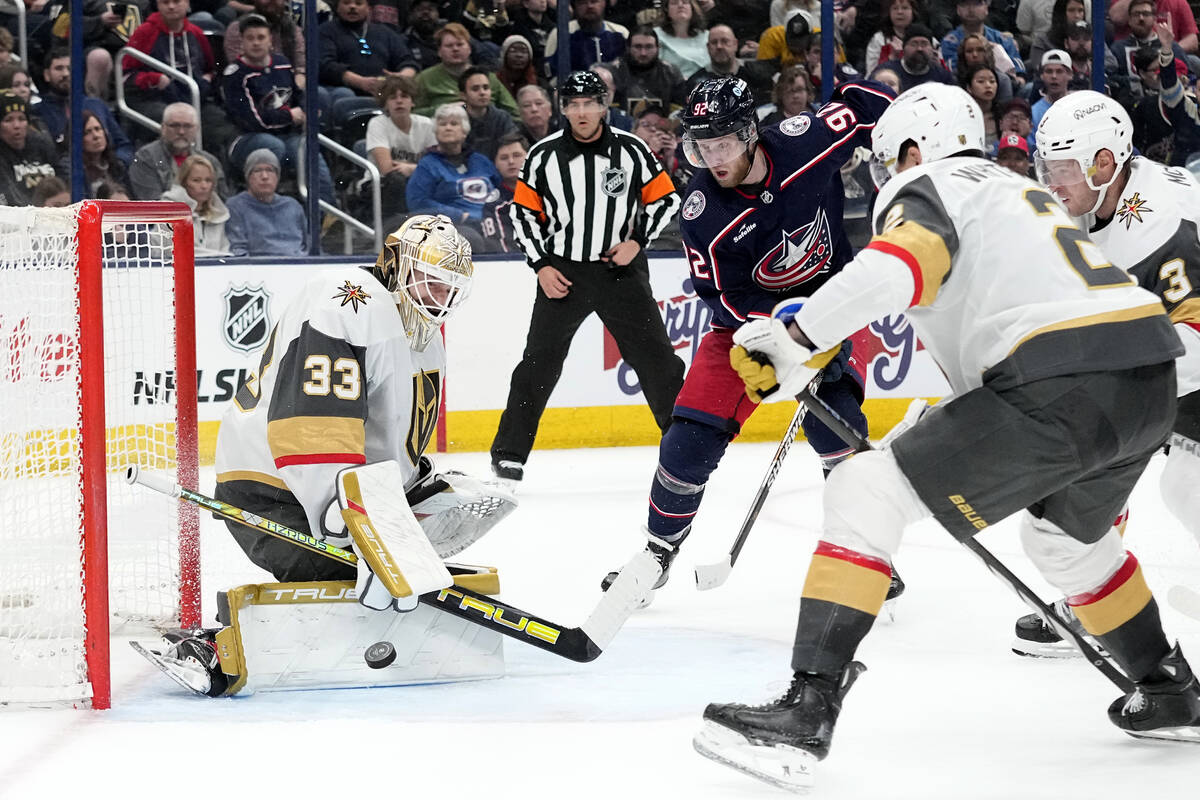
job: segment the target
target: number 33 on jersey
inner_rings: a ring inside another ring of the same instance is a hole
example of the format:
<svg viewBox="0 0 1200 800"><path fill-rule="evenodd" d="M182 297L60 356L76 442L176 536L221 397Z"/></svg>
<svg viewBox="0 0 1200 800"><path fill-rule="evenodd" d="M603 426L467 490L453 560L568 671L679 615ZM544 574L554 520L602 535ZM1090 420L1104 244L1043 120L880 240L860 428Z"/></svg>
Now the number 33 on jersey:
<svg viewBox="0 0 1200 800"><path fill-rule="evenodd" d="M345 466L388 460L400 462L406 484L413 477L416 463L435 431L446 356L440 338L435 336L422 353L412 349L398 310L387 289L365 270L347 267L323 272L306 285L299 298L286 308L263 352L255 375L240 388L221 423L217 457L218 482L248 481L292 492L305 510L313 530L319 530L317 518L330 499L336 473Z"/></svg>

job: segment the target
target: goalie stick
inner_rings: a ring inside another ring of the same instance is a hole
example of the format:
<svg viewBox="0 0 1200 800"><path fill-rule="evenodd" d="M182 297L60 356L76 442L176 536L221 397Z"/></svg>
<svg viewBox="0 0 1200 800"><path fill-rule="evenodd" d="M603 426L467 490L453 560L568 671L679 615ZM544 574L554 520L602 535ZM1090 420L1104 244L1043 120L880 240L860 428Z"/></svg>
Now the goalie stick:
<svg viewBox="0 0 1200 800"><path fill-rule="evenodd" d="M723 560L712 564L697 565L694 571L698 590L705 591L721 586L726 582L754 525L786 457L798 433L808 409L805 404L800 403L776 451L731 548ZM819 385L822 376L819 372L805 389L804 394L809 394Z"/></svg>
<svg viewBox="0 0 1200 800"><path fill-rule="evenodd" d="M635 592L607 592L581 627L566 627L456 584L447 588L422 594L418 598L420 602L501 634L575 662L585 663L596 659L611 642L620 628L637 607ZM126 468L126 481L196 505L214 514L350 565L357 565L358 559L354 553L325 543L314 537L233 505L190 490L162 477L144 473L135 464ZM631 570L628 582L646 583L654 581Z"/></svg>
<svg viewBox="0 0 1200 800"><path fill-rule="evenodd" d="M1033 610L1054 627L1061 637L1073 641L1087 660L1124 693L1128 694L1136 688L1133 682L1112 663L1088 643L1085 639L1062 620L1054 609L1048 605L984 546L973 538L958 541L971 552L995 575L1006 584ZM809 410L848 445L859 451L872 450L873 446L823 401L806 391L800 397Z"/></svg>

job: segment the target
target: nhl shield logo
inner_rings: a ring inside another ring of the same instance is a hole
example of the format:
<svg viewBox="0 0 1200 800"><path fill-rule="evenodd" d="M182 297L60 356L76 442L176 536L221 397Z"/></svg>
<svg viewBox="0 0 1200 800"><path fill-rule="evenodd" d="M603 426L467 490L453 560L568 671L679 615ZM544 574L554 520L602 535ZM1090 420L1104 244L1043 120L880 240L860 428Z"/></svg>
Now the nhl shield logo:
<svg viewBox="0 0 1200 800"><path fill-rule="evenodd" d="M269 315L269 306L270 294L260 285L255 287L231 285L224 296L225 304L225 313L223 328L225 340L231 348L245 352L253 352L265 344L271 329L271 321Z"/></svg>
<svg viewBox="0 0 1200 800"><path fill-rule="evenodd" d="M601 177L601 184L603 192L610 197L617 197L626 193L628 186L626 171L620 168L610 168L604 170Z"/></svg>

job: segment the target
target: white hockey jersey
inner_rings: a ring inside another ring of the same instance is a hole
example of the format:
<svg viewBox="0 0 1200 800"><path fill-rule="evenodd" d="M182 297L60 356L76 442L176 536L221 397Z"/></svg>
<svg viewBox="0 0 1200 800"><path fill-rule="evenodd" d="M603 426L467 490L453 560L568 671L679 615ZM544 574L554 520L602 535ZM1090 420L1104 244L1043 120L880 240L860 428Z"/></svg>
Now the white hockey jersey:
<svg viewBox="0 0 1200 800"><path fill-rule="evenodd" d="M323 513L335 495L335 475L344 467L392 459L400 462L406 487L415 478L417 461L435 432L446 356L439 336L422 353L411 350L400 315L387 290L366 270L348 267L324 271L307 283L299 297L284 310L264 349L257 374L240 387L222 420L217 441L216 466L218 483L235 483L239 492L253 492L256 485L289 491L303 507L313 533L318 534Z"/></svg>
<svg viewBox="0 0 1200 800"><path fill-rule="evenodd" d="M875 209L874 238L858 256L807 301L795 320L819 349L826 349L867 324L886 315L905 312L922 342L945 374L956 395L988 383L998 389L1060 374L1128 368L1167 361L1183 351L1157 297L1139 286L1127 272L1105 261L1099 250L1044 188L999 166L978 158L956 157L911 168L890 181L880 193Z"/></svg>
<svg viewBox="0 0 1200 800"><path fill-rule="evenodd" d="M1160 297L1188 352L1177 363L1180 396L1200 389L1200 221L1200 185L1187 169L1166 166L1138 156L1130 161L1131 173L1113 218L1107 224L1091 228L1089 234L1109 261L1133 274L1141 286Z"/></svg>

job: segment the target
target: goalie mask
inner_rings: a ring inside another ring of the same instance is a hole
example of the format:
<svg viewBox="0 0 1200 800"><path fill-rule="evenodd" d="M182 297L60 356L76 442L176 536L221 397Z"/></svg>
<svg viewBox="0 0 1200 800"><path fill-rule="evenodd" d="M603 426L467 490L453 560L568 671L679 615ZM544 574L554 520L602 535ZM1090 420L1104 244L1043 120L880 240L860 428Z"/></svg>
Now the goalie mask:
<svg viewBox="0 0 1200 800"><path fill-rule="evenodd" d="M473 269L471 246L444 215L421 214L411 217L387 237L372 273L390 292L399 312L412 348L423 352L445 320L467 299L472 283Z"/></svg>

